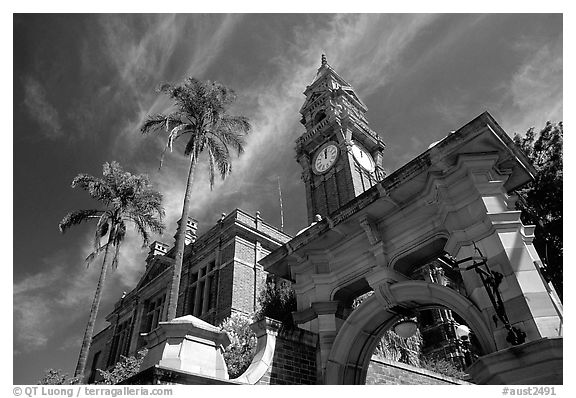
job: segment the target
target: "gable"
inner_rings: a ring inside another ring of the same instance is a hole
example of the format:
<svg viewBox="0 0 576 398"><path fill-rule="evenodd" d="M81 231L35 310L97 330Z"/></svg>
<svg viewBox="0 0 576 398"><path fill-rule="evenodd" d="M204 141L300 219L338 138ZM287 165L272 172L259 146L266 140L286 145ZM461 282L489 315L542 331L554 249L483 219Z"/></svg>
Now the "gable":
<svg viewBox="0 0 576 398"><path fill-rule="evenodd" d="M144 274L138 283L135 290L139 290L141 287L145 286L151 282L172 265L165 256L155 256L151 261L152 263L146 270Z"/></svg>

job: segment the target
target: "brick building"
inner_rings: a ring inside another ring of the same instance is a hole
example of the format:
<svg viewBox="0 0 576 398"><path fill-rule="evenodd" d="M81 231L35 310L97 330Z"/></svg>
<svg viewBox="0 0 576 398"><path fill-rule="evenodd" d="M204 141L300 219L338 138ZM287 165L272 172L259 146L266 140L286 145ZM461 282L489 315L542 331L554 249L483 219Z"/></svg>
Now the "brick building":
<svg viewBox="0 0 576 398"><path fill-rule="evenodd" d="M216 326L234 312L251 313L256 309L258 295L266 279L266 274L258 262L271 251L289 240L290 236L262 220L258 212L253 216L237 209L227 215L223 214L221 219L203 235L197 236L197 221L189 220L187 227L187 238L179 296L177 316L190 314ZM94 337L87 362L86 382L93 382L97 376L97 369L104 369L114 365L123 356L133 355L145 344L140 334L149 332L154 329L167 310L166 301L171 275L170 269L175 248L161 242L154 242L150 247L144 274L135 288L120 299L106 319L110 324Z"/></svg>

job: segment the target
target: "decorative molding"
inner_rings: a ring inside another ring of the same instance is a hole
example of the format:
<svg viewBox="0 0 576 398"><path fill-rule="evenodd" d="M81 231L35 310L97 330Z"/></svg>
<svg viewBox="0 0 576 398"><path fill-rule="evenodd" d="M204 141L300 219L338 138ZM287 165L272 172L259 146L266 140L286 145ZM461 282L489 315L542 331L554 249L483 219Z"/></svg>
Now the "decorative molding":
<svg viewBox="0 0 576 398"><path fill-rule="evenodd" d="M368 215L363 215L359 221L361 226L364 230L369 241L371 245L374 245L382 240L382 238L377 225Z"/></svg>
<svg viewBox="0 0 576 398"><path fill-rule="evenodd" d="M398 305L398 302L395 297L390 287L399 281L392 279L386 279L374 288L375 297L384 308L386 311Z"/></svg>

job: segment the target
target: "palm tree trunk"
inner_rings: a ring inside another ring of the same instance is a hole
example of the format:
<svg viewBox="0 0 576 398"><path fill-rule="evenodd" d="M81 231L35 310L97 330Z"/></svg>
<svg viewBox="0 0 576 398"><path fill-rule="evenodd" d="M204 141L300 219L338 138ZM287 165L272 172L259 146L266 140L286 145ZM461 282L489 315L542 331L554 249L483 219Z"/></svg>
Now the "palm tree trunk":
<svg viewBox="0 0 576 398"><path fill-rule="evenodd" d="M170 291L168 299L167 321L173 320L176 316L183 260L183 256L185 247L185 240L188 216L189 216L189 206L192 194L192 189L195 167L198 159L195 156L195 150L193 150L190 161L190 166L187 181L187 185L185 194L181 219L178 229L176 245L175 261L173 271Z"/></svg>
<svg viewBox="0 0 576 398"><path fill-rule="evenodd" d="M98 283L90 311L89 319L87 325L83 339L79 357L74 376L77 377L83 378L87 362L87 359L93 336L94 328L99 306L101 299L103 286L106 276L107 270L107 266L106 262L109 250L109 245L107 245L105 251Z"/></svg>

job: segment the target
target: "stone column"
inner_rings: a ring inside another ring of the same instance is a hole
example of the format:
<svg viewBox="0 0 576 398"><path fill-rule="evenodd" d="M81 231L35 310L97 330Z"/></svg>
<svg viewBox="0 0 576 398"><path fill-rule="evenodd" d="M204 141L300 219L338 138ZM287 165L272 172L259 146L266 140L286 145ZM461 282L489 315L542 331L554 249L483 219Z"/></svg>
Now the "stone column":
<svg viewBox="0 0 576 398"><path fill-rule="evenodd" d="M514 211L515 197L507 194L504 185L508 177L504 174L496 174L489 158L480 161L470 162L467 182L472 184L468 187L477 191L479 198L469 203L466 207L453 212L447 218L447 224L457 227L448 228L452 233L445 249L458 260L480 255L475 249L474 244L487 259L487 264L490 269L503 275L499 288L505 309L511 325L526 333L526 342L562 336L562 307L555 293L544 280L539 268L540 259L532 243L534 236L534 226L524 226L520 220L520 211ZM474 270L463 270L469 263L459 265L468 296L483 312L494 333L496 345L499 350L510 347L510 343L506 339L508 332L500 320L495 326L495 310L479 277Z"/></svg>
<svg viewBox="0 0 576 398"><path fill-rule="evenodd" d="M328 359L331 350L335 339L343 322L342 317L343 305L338 301L316 301L311 303L310 308L293 313L293 320L303 329L318 335L317 376L317 380L323 380Z"/></svg>

